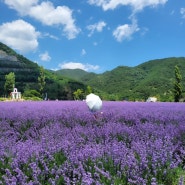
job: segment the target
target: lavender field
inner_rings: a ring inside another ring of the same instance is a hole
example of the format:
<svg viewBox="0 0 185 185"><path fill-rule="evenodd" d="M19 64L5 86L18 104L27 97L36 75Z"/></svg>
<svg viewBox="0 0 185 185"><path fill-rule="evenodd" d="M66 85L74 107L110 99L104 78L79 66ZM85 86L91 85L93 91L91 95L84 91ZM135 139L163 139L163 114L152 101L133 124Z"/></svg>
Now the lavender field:
<svg viewBox="0 0 185 185"><path fill-rule="evenodd" d="M94 114L89 111L84 101L45 101L41 102L0 102L0 184L7 185L94 185L180 185L185 184L185 103L167 103L121 102L103 102L103 107L101 111Z"/></svg>

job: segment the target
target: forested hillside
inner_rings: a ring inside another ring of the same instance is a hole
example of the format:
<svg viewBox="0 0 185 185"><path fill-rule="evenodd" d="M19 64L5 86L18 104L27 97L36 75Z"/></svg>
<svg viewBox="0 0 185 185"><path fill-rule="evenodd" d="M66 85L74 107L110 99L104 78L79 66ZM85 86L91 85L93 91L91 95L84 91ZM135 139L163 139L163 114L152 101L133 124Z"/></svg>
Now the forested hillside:
<svg viewBox="0 0 185 185"><path fill-rule="evenodd" d="M134 67L120 66L110 71L107 71L101 74L89 73L80 69L71 70L69 69L54 71L44 69L45 80L46 84L43 93L46 94L49 99L70 100L74 99L74 92L78 91L80 94L76 94L82 98L85 98L87 87L91 87L92 91L100 95L103 100L118 100L141 101L146 101L147 98L151 96L156 96L159 101L174 101L174 93L175 71L174 73L175 65L179 67L182 77L182 82L181 82L183 90L182 97L185 97L185 57L158 59L146 62ZM40 74L41 66L29 60L23 56L18 54L13 50L2 43L0 43L0 97L9 96L5 92L4 88L5 80L5 76L11 72L14 72L15 76L15 86L23 95L30 91L35 91L39 92L38 78ZM39 97L43 98L41 93Z"/></svg>
<svg viewBox="0 0 185 185"><path fill-rule="evenodd" d="M183 92L185 89L185 58L181 57L179 58L168 58L149 61L135 67L120 66L110 71L108 71L102 74L86 73L80 73L84 75L77 78L82 82L95 88L99 90L101 95L106 99L119 100L144 101L150 96L156 96L159 101L173 101L174 97L173 96L173 92L175 77L174 69L177 64L181 72L182 76L182 82ZM74 70L70 70L67 75L62 73L62 71L59 73L64 75L74 77L72 74ZM106 94L103 93L106 92Z"/></svg>
<svg viewBox="0 0 185 185"><path fill-rule="evenodd" d="M23 56L16 53L15 51L8 47L4 44L0 42L0 97L7 97L10 95L6 93L5 92L4 88L5 80L5 75L10 74L8 73L13 72L15 75L15 87L24 95L25 91L28 92L35 91L39 92L38 79L38 78L40 74L40 70L41 66L29 60ZM82 83L77 81L57 74L52 71L44 70L45 80L46 84L43 92L44 92L45 95L47 92L47 97L50 99L71 99L71 101L74 97L73 92L77 90L78 89L84 89L85 92L86 86ZM41 98L43 98L41 94Z"/></svg>

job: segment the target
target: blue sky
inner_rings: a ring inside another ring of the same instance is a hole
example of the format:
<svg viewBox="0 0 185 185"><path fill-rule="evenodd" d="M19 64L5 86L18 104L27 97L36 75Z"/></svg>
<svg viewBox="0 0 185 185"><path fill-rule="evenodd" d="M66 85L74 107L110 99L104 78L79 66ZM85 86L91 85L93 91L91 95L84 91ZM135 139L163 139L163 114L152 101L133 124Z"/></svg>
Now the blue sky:
<svg viewBox="0 0 185 185"><path fill-rule="evenodd" d="M9 46L32 61L37 63L47 69L57 70L67 68L80 68L89 72L101 73L112 70L118 66L134 66L150 60L171 57L185 57L185 0L51 0L0 0L0 41Z"/></svg>

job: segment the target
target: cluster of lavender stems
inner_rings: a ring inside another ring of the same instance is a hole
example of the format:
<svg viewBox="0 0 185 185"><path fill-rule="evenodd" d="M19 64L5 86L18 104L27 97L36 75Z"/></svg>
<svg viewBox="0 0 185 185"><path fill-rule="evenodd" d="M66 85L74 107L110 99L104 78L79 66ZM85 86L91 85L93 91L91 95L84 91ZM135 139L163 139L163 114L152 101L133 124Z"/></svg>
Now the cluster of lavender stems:
<svg viewBox="0 0 185 185"><path fill-rule="evenodd" d="M89 111L84 101L43 101L39 102L0 102L0 184L5 185L110 185L185 185L185 103L162 103L158 102L154 103L138 102L103 102L103 107L99 112L93 113Z"/></svg>

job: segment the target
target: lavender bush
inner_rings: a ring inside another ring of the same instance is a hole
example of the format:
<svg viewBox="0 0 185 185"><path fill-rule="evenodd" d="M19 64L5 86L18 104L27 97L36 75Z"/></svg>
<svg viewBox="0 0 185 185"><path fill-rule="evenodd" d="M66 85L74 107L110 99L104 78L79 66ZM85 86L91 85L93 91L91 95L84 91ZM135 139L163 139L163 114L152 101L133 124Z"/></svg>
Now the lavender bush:
<svg viewBox="0 0 185 185"><path fill-rule="evenodd" d="M182 185L185 181L185 103L165 103L103 102L102 112L90 113L84 101L49 101L45 102L0 102L0 184L7 185L60 185L64 184L71 185L144 185Z"/></svg>

